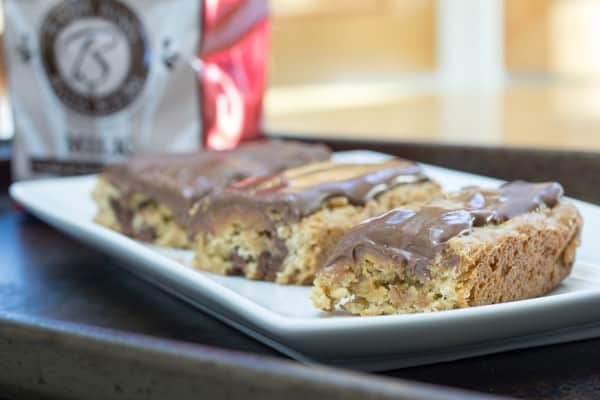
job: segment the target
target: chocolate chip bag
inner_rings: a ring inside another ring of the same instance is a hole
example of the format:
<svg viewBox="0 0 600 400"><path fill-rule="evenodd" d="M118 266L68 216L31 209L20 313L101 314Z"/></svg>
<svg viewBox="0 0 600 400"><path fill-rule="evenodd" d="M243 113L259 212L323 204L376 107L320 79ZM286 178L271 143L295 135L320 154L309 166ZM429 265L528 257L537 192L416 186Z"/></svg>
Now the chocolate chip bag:
<svg viewBox="0 0 600 400"><path fill-rule="evenodd" d="M98 171L104 163L138 153L191 151L208 147L220 149L233 147L241 140L257 137L264 84L268 14L265 1L217 0L5 0L5 51L15 127L13 170L17 179L37 176L78 174Z"/></svg>

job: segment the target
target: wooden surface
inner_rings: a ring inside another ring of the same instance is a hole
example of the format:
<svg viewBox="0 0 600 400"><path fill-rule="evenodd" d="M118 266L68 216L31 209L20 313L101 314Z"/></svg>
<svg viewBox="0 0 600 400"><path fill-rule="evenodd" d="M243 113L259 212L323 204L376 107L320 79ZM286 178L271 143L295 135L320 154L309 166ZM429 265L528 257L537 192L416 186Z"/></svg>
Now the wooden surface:
<svg viewBox="0 0 600 400"><path fill-rule="evenodd" d="M550 14L553 0L505 0L505 60L508 68L514 71L539 72L547 72L551 69L550 60Z"/></svg>
<svg viewBox="0 0 600 400"><path fill-rule="evenodd" d="M382 79L407 73L436 71L438 58L436 54L439 5L433 0L340 0L318 1L271 0L272 30L269 70L270 82L275 85L305 84L344 80L349 81ZM600 10L600 2L593 0L566 1L562 0L504 0L504 59L507 72L575 78L597 79L600 73L599 43L597 39L597 16ZM473 12L477 13L477 5L472 2Z"/></svg>
<svg viewBox="0 0 600 400"><path fill-rule="evenodd" d="M0 199L0 250L0 312L9 312L34 318L40 317L90 326L108 328L122 332L141 334L178 341L274 357L282 357L269 348L245 336L120 269L117 261L74 241L39 221L13 209L9 200L4 194ZM528 398L553 399L596 398L600 397L600 339L518 351L454 362L387 372L383 375L396 379L403 378L496 394L510 395ZM388 144L384 145L389 152L398 153L407 151L406 145ZM535 154L521 154L520 162L535 162ZM440 148L437 156L442 160L441 154L448 154L448 148ZM347 148L353 144L337 143L338 148ZM413 154L418 154L420 147L413 145ZM519 161L518 155L509 160L511 164ZM83 365L95 365L88 360Z"/></svg>
<svg viewBox="0 0 600 400"><path fill-rule="evenodd" d="M448 144L523 147L600 151L600 86L569 84L515 84L498 91L468 91L441 93L427 77L416 77L411 80L390 84L318 85L272 89L268 94L265 110L265 124L268 131L274 132L299 133L303 136L376 140L398 140Z"/></svg>
<svg viewBox="0 0 600 400"><path fill-rule="evenodd" d="M435 67L435 0L363 0L289 1L275 0L271 2L273 13L269 60L269 80L272 85L282 85L349 79L371 79L374 74L380 78L415 71L432 71Z"/></svg>

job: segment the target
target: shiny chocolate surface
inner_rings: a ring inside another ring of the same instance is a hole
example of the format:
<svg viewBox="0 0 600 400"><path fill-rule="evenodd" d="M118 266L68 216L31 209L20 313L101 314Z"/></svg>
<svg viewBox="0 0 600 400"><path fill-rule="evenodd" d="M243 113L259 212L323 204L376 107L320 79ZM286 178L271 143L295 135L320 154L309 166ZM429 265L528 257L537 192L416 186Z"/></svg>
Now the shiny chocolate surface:
<svg viewBox="0 0 600 400"><path fill-rule="evenodd" d="M520 180L502 185L498 190L471 188L447 195L444 199L433 200L417 210L398 208L364 222L351 231L339 244L325 268L332 268L343 259L355 262L358 254L364 251L373 252L406 264L406 269L417 275L425 274L428 265L443 249L446 243L454 237L468 233L475 227L501 223L514 217L546 207L553 207L559 202L564 190L559 183L527 183Z"/></svg>

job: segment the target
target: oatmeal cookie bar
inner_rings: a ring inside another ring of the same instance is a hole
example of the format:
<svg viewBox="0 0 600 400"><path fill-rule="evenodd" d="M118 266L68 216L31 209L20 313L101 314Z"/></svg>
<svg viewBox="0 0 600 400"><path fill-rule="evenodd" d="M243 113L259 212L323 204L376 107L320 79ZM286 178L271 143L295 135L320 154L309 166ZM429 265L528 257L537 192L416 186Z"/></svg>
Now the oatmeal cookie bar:
<svg viewBox="0 0 600 400"><path fill-rule="evenodd" d="M440 186L425 176L419 166L407 160L393 159L384 163L372 164L360 164L325 162L288 170L276 175L248 179L231 186L217 195L211 196L200 203L197 216L192 220L191 229L195 234L194 248L197 268L215 273L229 275L242 275L248 278L273 281L284 284L310 284L318 267L325 261L341 236L361 220L406 203L427 200L440 194Z"/></svg>
<svg viewBox="0 0 600 400"><path fill-rule="evenodd" d="M330 312L337 306L354 314L369 315L435 311L504 302L540 296L555 288L571 271L582 224L582 220L575 206L562 199L563 188L557 183L535 184L517 181L503 185L497 190L467 189L430 202L419 208L400 208L363 222L342 239L326 264L317 274L311 298L317 307Z"/></svg>
<svg viewBox="0 0 600 400"><path fill-rule="evenodd" d="M234 150L197 153L152 155L135 157L127 161L107 166L99 179L93 195L98 207L96 222L134 238L164 246L177 247L189 247L187 227L190 211L199 200L215 190L237 181L251 176L275 173L291 167L299 166L328 159L331 153L325 146L273 140L244 144Z"/></svg>

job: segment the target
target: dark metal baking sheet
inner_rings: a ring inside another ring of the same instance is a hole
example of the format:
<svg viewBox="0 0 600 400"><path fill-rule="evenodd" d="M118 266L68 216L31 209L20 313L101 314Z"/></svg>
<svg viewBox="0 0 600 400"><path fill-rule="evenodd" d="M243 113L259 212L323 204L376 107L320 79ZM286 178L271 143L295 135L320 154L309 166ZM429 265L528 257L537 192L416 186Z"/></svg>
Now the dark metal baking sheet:
<svg viewBox="0 0 600 400"><path fill-rule="evenodd" d="M16 315L0 312L0 389L4 394L23 398L58 397L66 399L198 399L236 398L279 399L334 398L357 399L472 399L488 397L458 390L358 374L313 365L309 367L282 360L231 352L224 350L109 330Z"/></svg>
<svg viewBox="0 0 600 400"><path fill-rule="evenodd" d="M301 366L271 359L279 356L274 351L131 276L120 272L110 259L65 237L51 228L20 212L14 212L6 195L0 196L0 263L0 315L0 398L38 398L42 395L55 398L141 398L234 397L280 398L298 393L298 397L348 397L354 392L369 398L404 398L402 390L413 386L397 379L401 377L484 391L536 398L592 398L600 396L599 375L600 339L517 351L456 362L386 372L396 380L393 386L370 375L339 373L335 370ZM369 148L415 158L423 161L455 168L460 159L465 170L509 179L528 163L542 167L525 170L528 179L542 179L549 173L578 190L577 197L600 204L599 184L591 185L599 175L600 154L551 152L523 149L466 149L430 144L329 141L336 149ZM209 358L223 353L232 365L244 367L234 373ZM221 379L198 372L212 369L222 372ZM204 358L206 362L193 363L185 355ZM7 163L3 161L1 177L7 176ZM1 188L6 192L7 180L1 179ZM449 398L451 393L443 389L442 398ZM119 340L124 340L129 344L123 347ZM278 387L271 386L278 381L283 383ZM273 372L266 371L267 364Z"/></svg>

